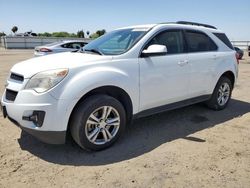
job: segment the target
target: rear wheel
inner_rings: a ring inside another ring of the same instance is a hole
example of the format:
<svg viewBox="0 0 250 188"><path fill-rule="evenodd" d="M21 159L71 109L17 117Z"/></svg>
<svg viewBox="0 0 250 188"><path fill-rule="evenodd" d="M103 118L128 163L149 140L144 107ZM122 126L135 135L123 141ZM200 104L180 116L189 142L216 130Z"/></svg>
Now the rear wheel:
<svg viewBox="0 0 250 188"><path fill-rule="evenodd" d="M126 121L126 116L124 108L120 102L114 98L106 95L96 95L88 98L79 104L73 113L70 123L70 127L72 136L75 141L83 148L90 150L99 150L104 149L108 147L112 144L121 136L125 129Z"/></svg>
<svg viewBox="0 0 250 188"><path fill-rule="evenodd" d="M231 98L232 88L232 84L229 78L223 76L223 77L220 78L209 101L207 101L207 106L215 110L220 110L224 109L227 105Z"/></svg>

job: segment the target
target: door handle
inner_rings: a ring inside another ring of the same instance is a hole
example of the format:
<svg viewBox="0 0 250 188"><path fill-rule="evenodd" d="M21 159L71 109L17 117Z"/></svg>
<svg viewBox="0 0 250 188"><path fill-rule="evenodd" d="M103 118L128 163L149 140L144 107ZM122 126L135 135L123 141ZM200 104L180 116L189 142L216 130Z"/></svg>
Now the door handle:
<svg viewBox="0 0 250 188"><path fill-rule="evenodd" d="M182 60L184 61L179 61L178 64L179 66L183 66L187 64L188 64L189 61L187 60Z"/></svg>

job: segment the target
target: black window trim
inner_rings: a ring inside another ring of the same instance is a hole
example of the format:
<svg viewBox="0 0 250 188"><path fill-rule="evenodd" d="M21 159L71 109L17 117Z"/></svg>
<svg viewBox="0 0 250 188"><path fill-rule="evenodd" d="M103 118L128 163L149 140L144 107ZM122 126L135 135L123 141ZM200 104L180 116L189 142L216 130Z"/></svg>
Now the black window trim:
<svg viewBox="0 0 250 188"><path fill-rule="evenodd" d="M65 45L69 45L74 46L72 45L76 43L79 44L81 46L81 44L79 43L83 43L81 42L68 42L66 43L65 43L61 45L59 45L63 48L68 49L76 49L74 48L69 48L63 47ZM84 47L86 45L85 43Z"/></svg>
<svg viewBox="0 0 250 188"><path fill-rule="evenodd" d="M59 46L63 47L62 48L70 49L72 48L67 48L62 46L67 45L74 43L72 42L68 42L66 43L65 43Z"/></svg>
<svg viewBox="0 0 250 188"><path fill-rule="evenodd" d="M186 41L187 49L187 53L198 53L213 52L217 52L218 50L218 46L211 37L207 35L208 34L200 30L190 29L183 29L185 41ZM187 38L187 34L185 34L189 31L195 33L200 33L208 37L212 43L216 46L216 50L202 51L192 52L188 49L191 49L189 48L189 44Z"/></svg>
<svg viewBox="0 0 250 188"><path fill-rule="evenodd" d="M180 31L182 35L183 38L184 50L182 53L170 54L166 54L166 56L175 55L183 54L188 53L188 46L184 33L184 29L180 28L163 28L153 34L144 44L140 50L140 52L138 58L146 58L144 57L143 57L142 52L151 40L157 35L164 32L173 31ZM158 55L154 56L154 57L158 57L156 56Z"/></svg>

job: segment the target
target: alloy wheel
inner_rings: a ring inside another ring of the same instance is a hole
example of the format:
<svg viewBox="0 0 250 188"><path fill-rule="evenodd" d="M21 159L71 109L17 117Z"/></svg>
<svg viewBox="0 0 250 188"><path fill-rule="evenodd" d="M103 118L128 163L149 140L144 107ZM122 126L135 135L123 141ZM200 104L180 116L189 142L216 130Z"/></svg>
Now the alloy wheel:
<svg viewBox="0 0 250 188"><path fill-rule="evenodd" d="M97 145L101 145L105 144L113 139L116 135L119 129L120 125L120 116L116 109L110 106L102 106L91 113L86 122L85 129L85 133L87 137L88 140L92 143Z"/></svg>
<svg viewBox="0 0 250 188"><path fill-rule="evenodd" d="M227 102L229 100L230 94L230 87L228 83L222 83L219 89L218 94L217 101L220 106L224 106Z"/></svg>

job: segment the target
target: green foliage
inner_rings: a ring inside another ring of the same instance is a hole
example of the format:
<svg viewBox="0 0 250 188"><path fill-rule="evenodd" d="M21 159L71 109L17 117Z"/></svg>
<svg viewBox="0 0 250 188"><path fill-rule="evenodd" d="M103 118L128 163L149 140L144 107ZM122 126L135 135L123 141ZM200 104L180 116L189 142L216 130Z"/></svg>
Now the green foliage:
<svg viewBox="0 0 250 188"><path fill-rule="evenodd" d="M11 29L13 33L16 33L18 31L18 27L17 26L13 26L13 28Z"/></svg>
<svg viewBox="0 0 250 188"><path fill-rule="evenodd" d="M84 38L85 34L84 34L83 30L81 30L77 32L77 37L82 38Z"/></svg>
<svg viewBox="0 0 250 188"><path fill-rule="evenodd" d="M78 33L70 33L62 31L60 32L56 32L50 33L46 32L42 33L38 33L38 36L47 37L67 37L78 38L76 37L80 38L84 38L85 36L85 34L83 30L79 30L79 31L76 32ZM94 34L93 32L91 35L89 31L86 31L87 36L88 36L93 39L98 38L98 37L103 35L107 32L106 31L105 29L101 30L97 30Z"/></svg>
<svg viewBox="0 0 250 188"><path fill-rule="evenodd" d="M42 33L38 33L38 36L45 37L74 37L74 38L78 37L77 34L73 33L63 32L55 32L51 33L46 32Z"/></svg>
<svg viewBox="0 0 250 188"><path fill-rule="evenodd" d="M51 37L53 35L51 33L45 32L43 33L38 33L38 36L47 37Z"/></svg>
<svg viewBox="0 0 250 188"><path fill-rule="evenodd" d="M63 32L53 32L52 35L54 37L70 37L70 34L67 32L61 31Z"/></svg>
<svg viewBox="0 0 250 188"><path fill-rule="evenodd" d="M96 33L100 36L104 35L106 32L106 30L104 29L102 30L97 30Z"/></svg>
<svg viewBox="0 0 250 188"><path fill-rule="evenodd" d="M0 32L0 37L5 36L7 35L3 32Z"/></svg>
<svg viewBox="0 0 250 188"><path fill-rule="evenodd" d="M70 33L70 37L75 38L79 37L76 35L78 34L73 33Z"/></svg>
<svg viewBox="0 0 250 188"><path fill-rule="evenodd" d="M90 35L90 38L94 39L99 37L105 34L106 32L106 30L104 29L102 30L98 30L94 33Z"/></svg>
<svg viewBox="0 0 250 188"><path fill-rule="evenodd" d="M94 33L90 35L91 40L92 39L95 39L99 37L100 36L96 33Z"/></svg>

